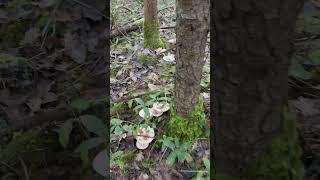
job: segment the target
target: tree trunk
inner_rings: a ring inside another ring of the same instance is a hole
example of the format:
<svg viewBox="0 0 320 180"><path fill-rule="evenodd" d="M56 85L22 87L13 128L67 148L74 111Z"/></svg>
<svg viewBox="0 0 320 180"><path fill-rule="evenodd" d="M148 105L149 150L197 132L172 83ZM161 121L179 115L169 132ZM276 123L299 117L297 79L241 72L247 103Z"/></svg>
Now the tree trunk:
<svg viewBox="0 0 320 180"><path fill-rule="evenodd" d="M177 0L177 13L176 36L177 45L176 58L175 90L177 115L184 117L187 117L198 101L200 93L200 83L202 75L202 70L204 63L205 48L207 40L209 17L209 0Z"/></svg>
<svg viewBox="0 0 320 180"><path fill-rule="evenodd" d="M214 0L214 18L215 28L214 41L215 45L214 56L214 105L214 133L215 143L213 147L213 152L216 173L231 175L236 179L250 179L247 174L253 162L259 161L268 152L268 145L273 143L275 138L280 137L285 131L283 114L283 107L287 105L288 87L288 68L292 52L292 46L290 42L294 34L296 18L303 4L303 0L286 0L282 1L274 0L269 1L255 0L240 1L236 0ZM284 175L275 171L272 179L292 179L290 173ZM270 177L265 174L262 179Z"/></svg>
<svg viewBox="0 0 320 180"><path fill-rule="evenodd" d="M144 0L144 24L143 33L144 37L143 42L143 47L153 49L161 47L165 47L165 46L164 42L160 39L159 27L159 23L157 15L157 0Z"/></svg>

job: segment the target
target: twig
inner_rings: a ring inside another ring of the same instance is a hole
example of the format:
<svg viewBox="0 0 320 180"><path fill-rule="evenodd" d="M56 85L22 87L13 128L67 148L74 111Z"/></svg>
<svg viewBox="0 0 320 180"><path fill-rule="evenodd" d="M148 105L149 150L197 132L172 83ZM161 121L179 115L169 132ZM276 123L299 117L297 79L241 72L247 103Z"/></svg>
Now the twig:
<svg viewBox="0 0 320 180"><path fill-rule="evenodd" d="M17 175L21 174L18 172L18 171L8 164L2 161L1 160L1 164L2 164L8 168L12 171Z"/></svg>
<svg viewBox="0 0 320 180"><path fill-rule="evenodd" d="M26 180L30 180L30 176L29 175L28 170L25 163L21 157L19 157L19 159L23 168L25 175Z"/></svg>
<svg viewBox="0 0 320 180"><path fill-rule="evenodd" d="M208 171L206 170L178 170L181 172L197 172L208 173Z"/></svg>
<svg viewBox="0 0 320 180"><path fill-rule="evenodd" d="M168 148L167 146L161 156L159 161L161 162L163 158L163 157L166 152Z"/></svg>
<svg viewBox="0 0 320 180"><path fill-rule="evenodd" d="M152 146L151 149L148 154L148 159L147 157L148 161L151 155L151 152L153 149L156 142L157 141L155 141Z"/></svg>

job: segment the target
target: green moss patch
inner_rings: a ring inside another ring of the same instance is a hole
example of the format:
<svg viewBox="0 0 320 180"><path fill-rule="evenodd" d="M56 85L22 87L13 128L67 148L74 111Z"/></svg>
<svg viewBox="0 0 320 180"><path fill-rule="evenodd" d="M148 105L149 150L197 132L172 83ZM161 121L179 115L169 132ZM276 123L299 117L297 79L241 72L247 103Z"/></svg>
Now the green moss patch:
<svg viewBox="0 0 320 180"><path fill-rule="evenodd" d="M275 137L267 148L267 152L265 156L261 159L253 163L248 173L248 179L251 180L288 180L302 180L303 174L304 169L301 160L302 151L298 141L298 136L296 130L296 122L294 116L288 112L286 108L284 110L284 122L283 126L284 130L282 134Z"/></svg>
<svg viewBox="0 0 320 180"><path fill-rule="evenodd" d="M171 112L170 119L167 125L166 130L166 135L170 137L176 137L180 139L183 142L191 141L205 134L204 127L205 129L205 111L202 98L200 97L199 96L199 100L194 109L189 115L187 119L184 118L177 115L175 110L173 109Z"/></svg>
<svg viewBox="0 0 320 180"><path fill-rule="evenodd" d="M154 49L159 48L166 48L169 46L160 38L159 29L159 23L157 19L156 21L149 23L144 22L143 31L143 38L144 36L143 43L143 47L146 48Z"/></svg>

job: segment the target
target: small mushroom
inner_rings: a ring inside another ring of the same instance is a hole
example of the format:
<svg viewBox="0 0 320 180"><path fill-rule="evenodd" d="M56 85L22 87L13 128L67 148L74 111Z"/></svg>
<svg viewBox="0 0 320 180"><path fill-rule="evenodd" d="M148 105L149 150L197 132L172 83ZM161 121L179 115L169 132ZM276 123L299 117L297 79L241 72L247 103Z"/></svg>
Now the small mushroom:
<svg viewBox="0 0 320 180"><path fill-rule="evenodd" d="M136 145L138 149L144 150L145 149L148 147L149 143L144 142L140 141L137 141Z"/></svg>
<svg viewBox="0 0 320 180"><path fill-rule="evenodd" d="M164 113L162 111L153 107L153 108L150 109L151 112L153 116L158 117L162 115Z"/></svg>
<svg viewBox="0 0 320 180"><path fill-rule="evenodd" d="M142 149L146 149L151 141L152 142L153 138L154 140L155 133L153 129L154 128L152 128L148 126L147 128L139 128L137 131L137 136L136 138L137 142L136 144L137 148Z"/></svg>
<svg viewBox="0 0 320 180"><path fill-rule="evenodd" d="M164 112L168 111L170 108L170 104L165 102L157 102L153 104L153 108L151 109L154 109L163 113Z"/></svg>
<svg viewBox="0 0 320 180"><path fill-rule="evenodd" d="M141 118L147 118L145 117L146 115L144 111L144 109L141 109L139 112L139 116L143 117ZM152 108L147 108L149 112L151 118L153 115L151 109Z"/></svg>

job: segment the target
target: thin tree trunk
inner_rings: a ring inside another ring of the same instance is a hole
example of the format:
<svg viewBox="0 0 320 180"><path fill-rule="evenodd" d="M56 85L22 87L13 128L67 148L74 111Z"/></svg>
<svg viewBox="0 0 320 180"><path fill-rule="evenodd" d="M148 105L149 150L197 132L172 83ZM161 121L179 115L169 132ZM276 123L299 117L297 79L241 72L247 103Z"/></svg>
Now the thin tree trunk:
<svg viewBox="0 0 320 180"><path fill-rule="evenodd" d="M184 117L187 117L188 115L193 109L198 100L200 93L200 83L202 75L202 70L204 63L205 48L207 40L209 17L209 0L177 0L177 14L176 37L177 44L176 61L175 87L176 105L177 115Z"/></svg>
<svg viewBox="0 0 320 180"><path fill-rule="evenodd" d="M144 24L143 33L144 37L143 42L143 47L153 49L161 47L165 47L165 45L160 38L159 27L159 23L157 15L157 0L144 0Z"/></svg>
<svg viewBox="0 0 320 180"><path fill-rule="evenodd" d="M151 23L155 20L157 19L157 0L144 0L144 19L146 23Z"/></svg>
<svg viewBox="0 0 320 180"><path fill-rule="evenodd" d="M284 120L282 115L283 111L283 107L287 105L288 87L288 68L292 51L292 46L290 42L294 33L295 27L296 17L302 6L304 1L300 0L286 0L282 1L276 0L267 1L257 0L247 0L243 1L233 0L214 0L214 13L213 17L215 25L214 41L216 48L214 51L214 95L214 133L215 143L213 147L213 153L216 172L229 175L239 179L247 179L246 174L250 165L254 160L258 160L267 153L267 145L271 143L272 139L284 132L283 124Z"/></svg>

